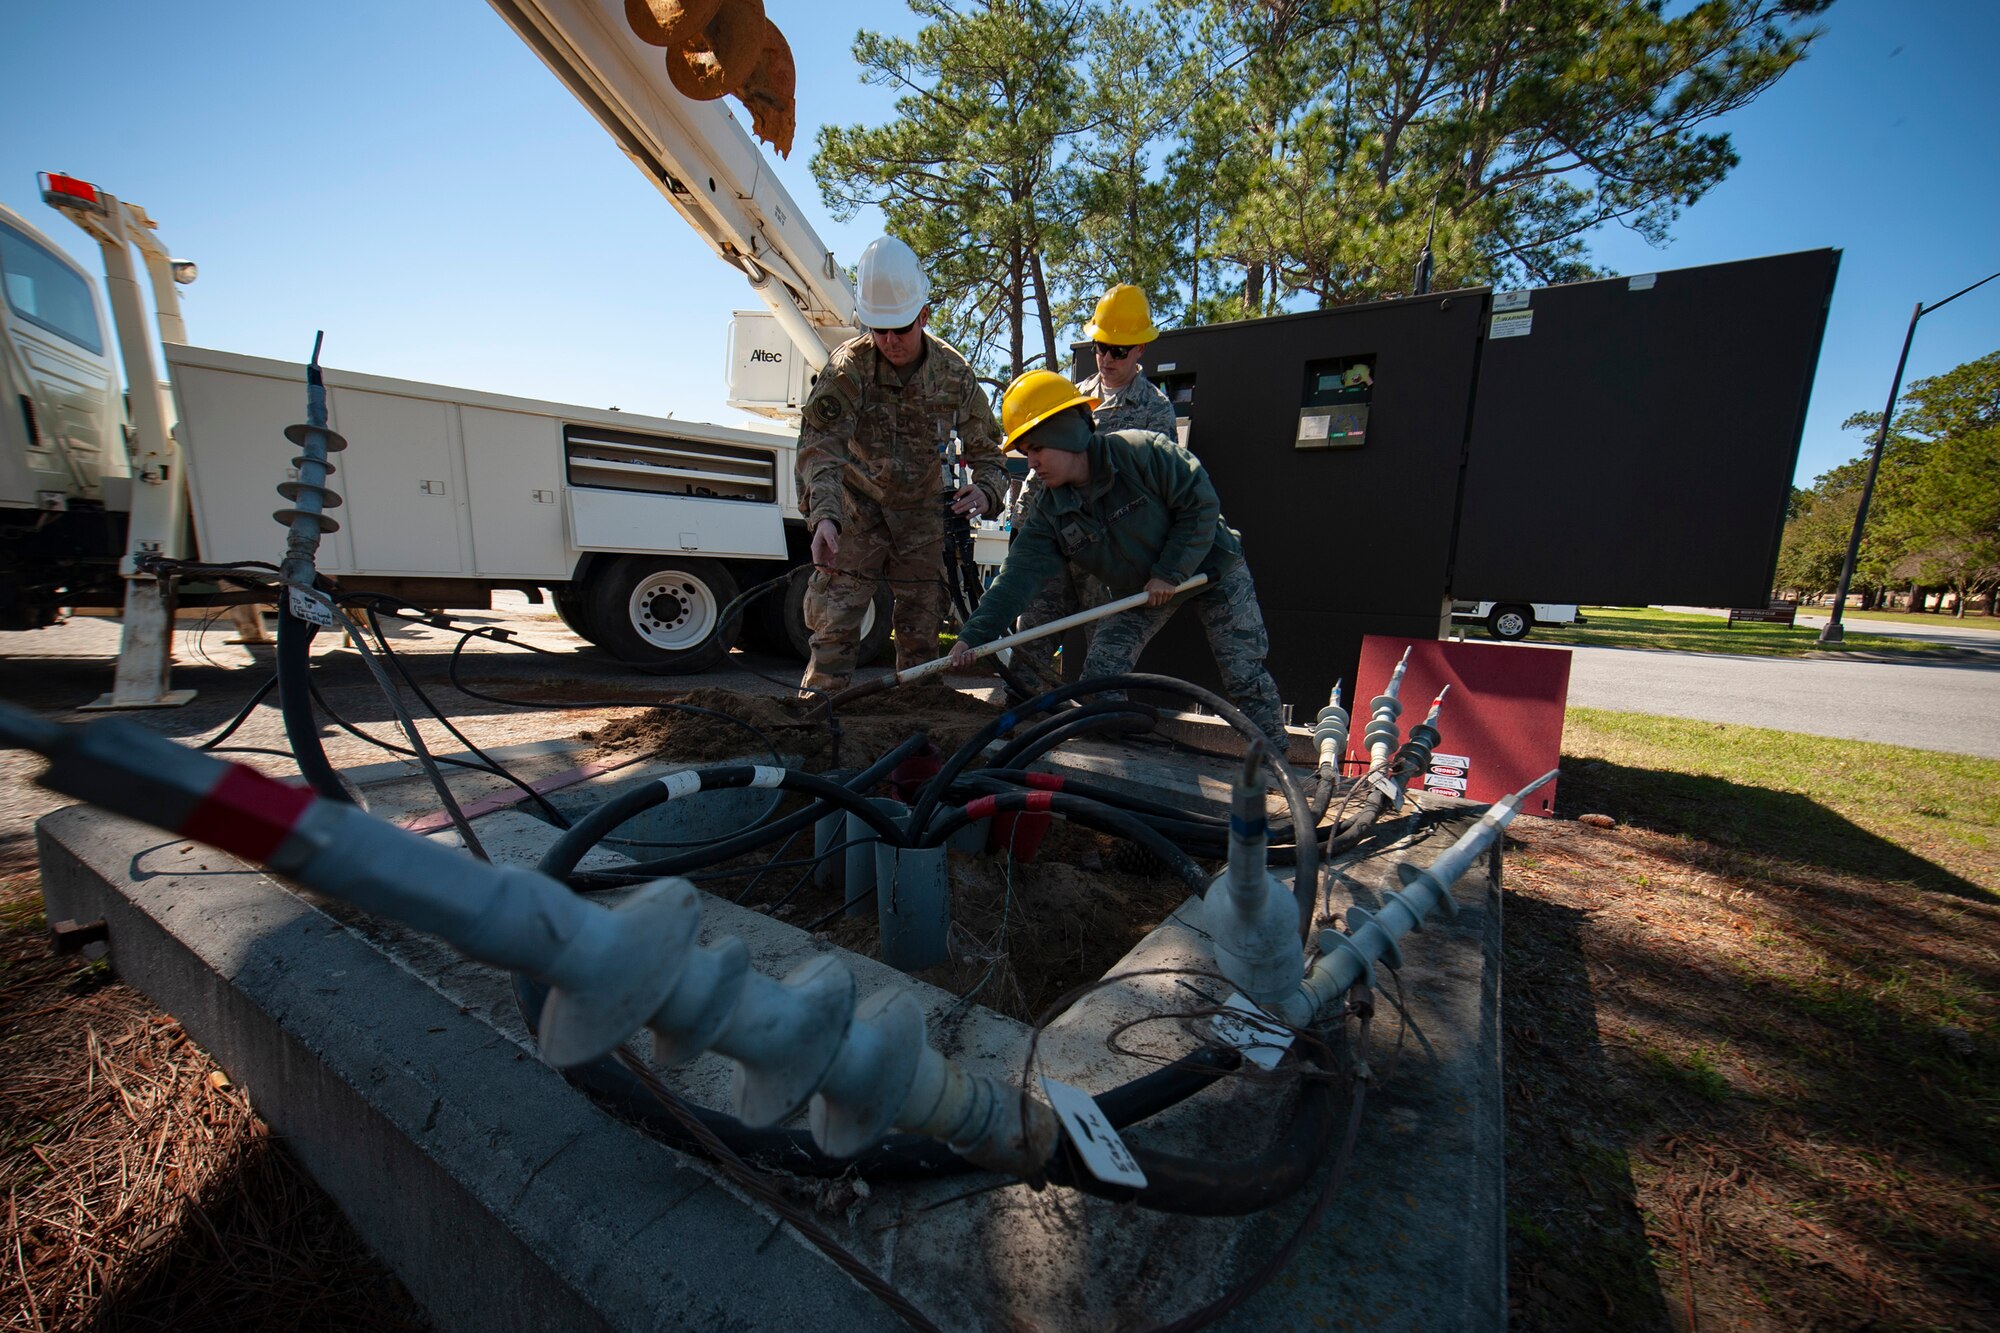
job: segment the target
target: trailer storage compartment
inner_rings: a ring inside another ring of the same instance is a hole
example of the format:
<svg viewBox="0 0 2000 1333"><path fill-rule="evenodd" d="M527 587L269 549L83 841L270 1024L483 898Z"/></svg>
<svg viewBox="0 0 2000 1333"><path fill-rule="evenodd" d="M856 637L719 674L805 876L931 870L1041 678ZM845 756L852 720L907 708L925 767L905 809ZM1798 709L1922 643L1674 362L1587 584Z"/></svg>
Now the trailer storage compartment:
<svg viewBox="0 0 2000 1333"><path fill-rule="evenodd" d="M330 424L348 440L332 484L344 502L331 516L341 525L322 545L321 569L330 574L439 577L553 583L569 580L585 553L678 551L718 558L785 559L781 498L790 490L789 443L761 433L448 388L326 369ZM273 488L290 475L293 451L282 430L303 416L304 366L183 345L169 345L167 355L180 413L180 442L190 476L197 536L205 560L273 559L283 535L268 515L279 506Z"/></svg>

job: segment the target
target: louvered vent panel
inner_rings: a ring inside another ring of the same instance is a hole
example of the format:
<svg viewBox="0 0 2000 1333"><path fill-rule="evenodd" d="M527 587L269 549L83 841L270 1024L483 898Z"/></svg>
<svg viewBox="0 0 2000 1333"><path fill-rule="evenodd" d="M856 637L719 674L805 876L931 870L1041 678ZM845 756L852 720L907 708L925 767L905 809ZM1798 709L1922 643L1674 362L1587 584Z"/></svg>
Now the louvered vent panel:
<svg viewBox="0 0 2000 1333"><path fill-rule="evenodd" d="M570 485L604 489L769 502L776 500L776 456L774 451L683 437L642 434L568 425L563 432Z"/></svg>

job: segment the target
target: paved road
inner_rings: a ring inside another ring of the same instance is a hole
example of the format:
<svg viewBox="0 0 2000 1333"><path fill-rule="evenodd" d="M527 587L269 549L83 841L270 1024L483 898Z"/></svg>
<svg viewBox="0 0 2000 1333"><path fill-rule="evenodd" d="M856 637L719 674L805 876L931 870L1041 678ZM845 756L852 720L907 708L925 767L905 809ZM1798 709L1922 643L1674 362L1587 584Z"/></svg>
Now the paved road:
<svg viewBox="0 0 2000 1333"><path fill-rule="evenodd" d="M1575 646L1569 700L1574 705L1748 725L2000 759L2000 652L1987 661L1956 660L1938 665L1827 659L1772 658Z"/></svg>
<svg viewBox="0 0 2000 1333"><path fill-rule="evenodd" d="M1963 624L1953 617L1940 616L1936 626L1923 626L1843 616L1843 627L1847 635L1863 634L1918 639L1965 649L2000 654L2000 630L1982 628L1975 624ZM1822 614L1799 614L1797 625L1817 630L1825 625L1827 617Z"/></svg>
<svg viewBox="0 0 2000 1333"><path fill-rule="evenodd" d="M1917 625L1868 619L1850 614L1842 618L1848 635L1874 635L1917 639L1975 651L2000 653L2000 628L1982 628L1980 622L1962 622L1951 616L1937 616L1935 625ZM1800 611L1796 618L1797 626L1817 630L1826 624L1827 613L1820 611ZM1727 617L1727 610L1684 606L1667 606L1662 610Z"/></svg>

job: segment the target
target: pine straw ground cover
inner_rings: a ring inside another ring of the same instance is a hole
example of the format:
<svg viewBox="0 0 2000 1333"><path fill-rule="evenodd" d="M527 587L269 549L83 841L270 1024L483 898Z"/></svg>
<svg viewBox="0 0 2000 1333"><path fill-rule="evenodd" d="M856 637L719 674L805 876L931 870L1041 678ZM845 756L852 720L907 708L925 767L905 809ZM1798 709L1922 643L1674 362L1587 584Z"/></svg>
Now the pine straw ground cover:
<svg viewBox="0 0 2000 1333"><path fill-rule="evenodd" d="M1504 1038L1508 1101L1509 1289L1517 1329L1964 1329L2000 1326L2000 868L2000 764L1740 728L1571 710L1558 815L1604 812L1621 823L1601 829L1568 819L1516 821L1506 869Z"/></svg>
<svg viewBox="0 0 2000 1333"><path fill-rule="evenodd" d="M155 1330L290 1329L419 1330L427 1325L395 1279L378 1266L331 1202L272 1138L238 1090L175 1022L99 965L50 955L34 878L0 880L0 1183L7 1201L0 1223L0 1327L9 1330Z"/></svg>

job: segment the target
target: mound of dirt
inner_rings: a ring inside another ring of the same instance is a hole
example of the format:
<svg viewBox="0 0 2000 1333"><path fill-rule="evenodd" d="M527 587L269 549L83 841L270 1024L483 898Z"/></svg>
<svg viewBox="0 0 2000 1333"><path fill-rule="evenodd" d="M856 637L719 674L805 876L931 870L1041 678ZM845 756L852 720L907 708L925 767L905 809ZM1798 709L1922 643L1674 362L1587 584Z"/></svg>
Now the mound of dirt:
<svg viewBox="0 0 2000 1333"><path fill-rule="evenodd" d="M707 763L754 756L769 749L801 757L801 766L814 771L834 767L860 768L920 729L947 755L957 749L1000 713L998 708L955 690L920 686L872 696L841 709L829 723L820 704L706 687L667 697L660 706L578 737L595 744L599 754L640 754L678 762Z"/></svg>

